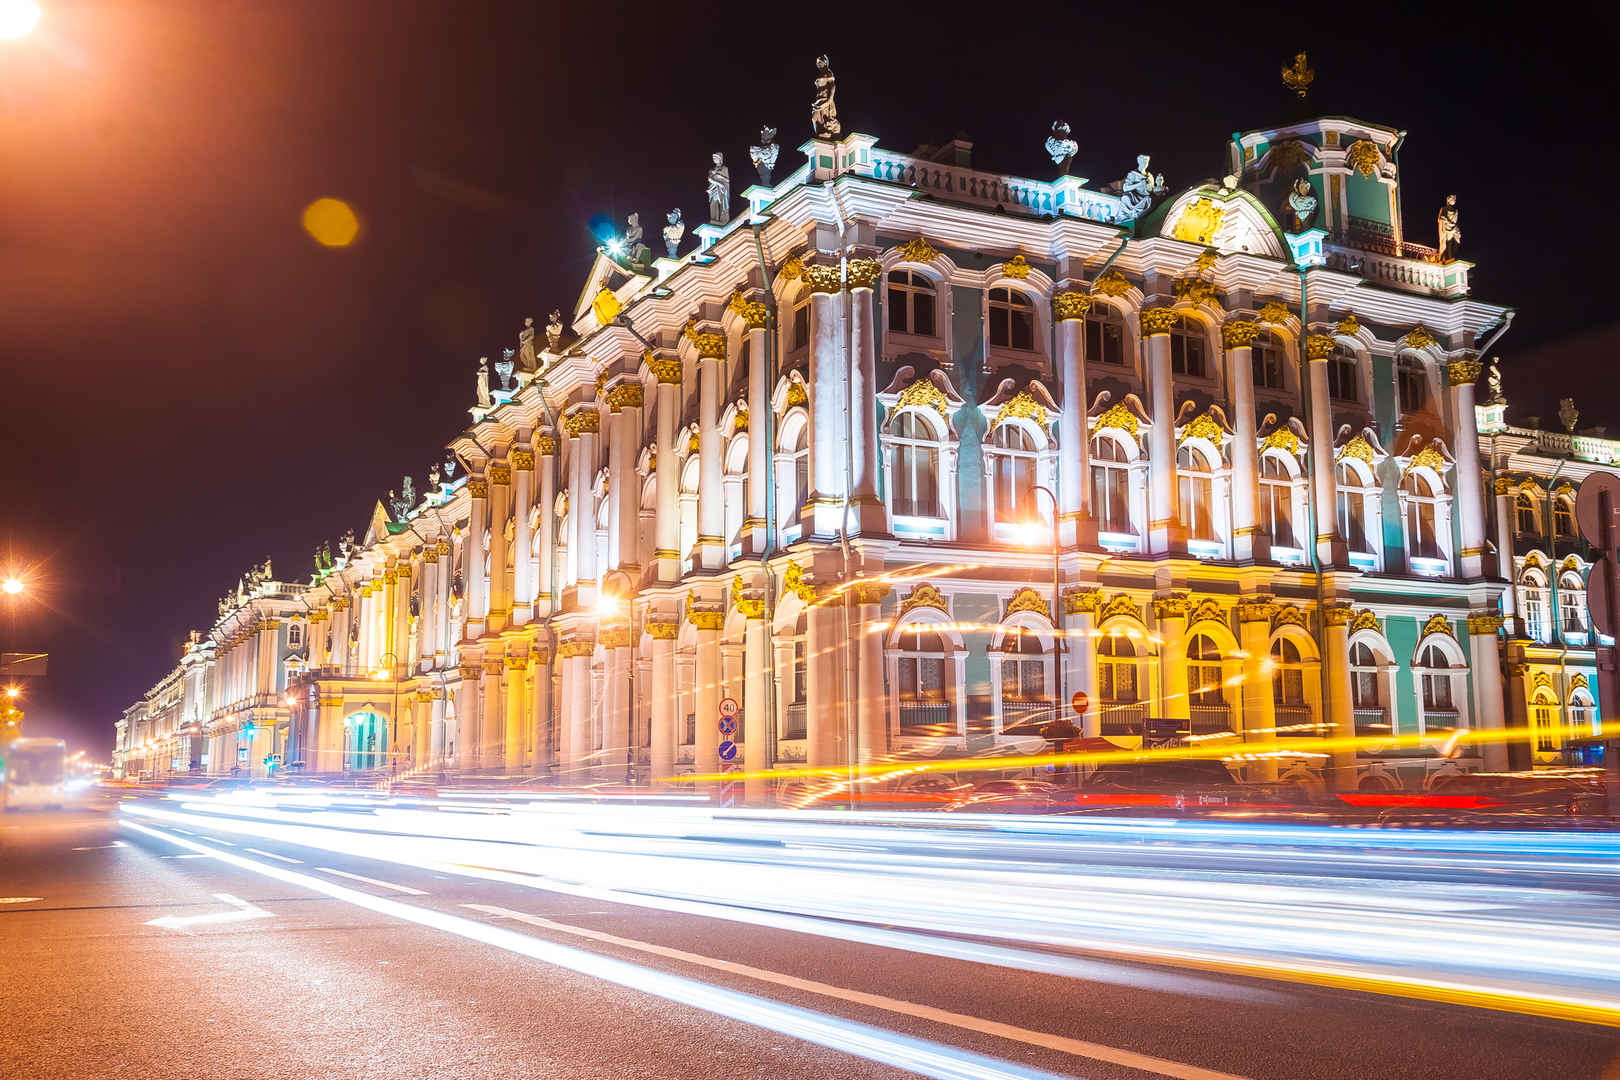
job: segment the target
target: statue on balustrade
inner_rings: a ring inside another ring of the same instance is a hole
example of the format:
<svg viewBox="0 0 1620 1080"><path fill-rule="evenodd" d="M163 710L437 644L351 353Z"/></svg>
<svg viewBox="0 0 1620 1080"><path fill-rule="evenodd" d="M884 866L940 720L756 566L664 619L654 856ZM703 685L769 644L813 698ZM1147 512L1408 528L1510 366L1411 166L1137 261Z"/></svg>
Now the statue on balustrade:
<svg viewBox="0 0 1620 1080"><path fill-rule="evenodd" d="M1449 261L1457 259L1461 236L1456 194L1450 194L1437 216L1439 254L1442 261Z"/></svg>
<svg viewBox="0 0 1620 1080"><path fill-rule="evenodd" d="M1488 396L1486 402L1488 404L1505 404L1502 388L1502 376L1495 358L1488 364L1487 377Z"/></svg>
<svg viewBox="0 0 1620 1080"><path fill-rule="evenodd" d="M712 165L708 173L707 184L707 193L710 222L722 226L729 218L730 188L729 171L724 162L723 153L716 152L712 156Z"/></svg>
<svg viewBox="0 0 1620 1080"><path fill-rule="evenodd" d="M645 271L650 267L651 259L650 248L643 242L644 230L639 221L639 213L631 213L627 219L627 227L623 240L627 260L632 270Z"/></svg>
<svg viewBox="0 0 1620 1080"><path fill-rule="evenodd" d="M841 124L838 118L835 99L836 91L836 78L831 70L829 58L824 54L817 59L817 76L814 83L815 92L811 112L813 135L817 138L838 138L841 133Z"/></svg>
<svg viewBox="0 0 1620 1080"><path fill-rule="evenodd" d="M1149 171L1150 155L1143 154L1137 156L1137 167L1129 172L1121 184L1121 197L1123 204L1122 221L1133 221L1147 212L1155 196L1163 194L1166 189L1163 174L1156 176Z"/></svg>
<svg viewBox="0 0 1620 1080"><path fill-rule="evenodd" d="M1291 219L1289 232L1300 233L1309 228L1318 206L1318 201L1307 178L1298 176L1293 182L1291 191L1287 199Z"/></svg>
<svg viewBox="0 0 1620 1080"><path fill-rule="evenodd" d="M488 357L481 357L476 378L476 396L477 406L481 408L489 408L491 404L489 373L487 366Z"/></svg>
<svg viewBox="0 0 1620 1080"><path fill-rule="evenodd" d="M1045 141L1045 148L1055 164L1059 166L1063 174L1067 175L1070 164L1078 149L1078 142L1071 137L1071 127L1064 121L1053 122L1051 133Z"/></svg>
<svg viewBox="0 0 1620 1080"><path fill-rule="evenodd" d="M667 256L672 259L678 257L678 248L684 236L686 229L681 209L676 208L669 211L666 216L667 224L662 233L666 248Z"/></svg>
<svg viewBox="0 0 1620 1080"><path fill-rule="evenodd" d="M501 359L497 361L494 366L495 373L500 382L500 389L505 392L513 389L513 376L515 365L515 350L506 347L503 351Z"/></svg>
<svg viewBox="0 0 1620 1080"><path fill-rule="evenodd" d="M778 159L780 149L776 142L777 129L767 126L762 126L758 143L749 149L750 157L758 172L761 184L765 186L771 186L773 170Z"/></svg>
<svg viewBox="0 0 1620 1080"><path fill-rule="evenodd" d="M561 338L564 330L564 326L560 309L553 311L548 318L548 323L546 329L546 334L548 345L548 351L555 353L559 350Z"/></svg>

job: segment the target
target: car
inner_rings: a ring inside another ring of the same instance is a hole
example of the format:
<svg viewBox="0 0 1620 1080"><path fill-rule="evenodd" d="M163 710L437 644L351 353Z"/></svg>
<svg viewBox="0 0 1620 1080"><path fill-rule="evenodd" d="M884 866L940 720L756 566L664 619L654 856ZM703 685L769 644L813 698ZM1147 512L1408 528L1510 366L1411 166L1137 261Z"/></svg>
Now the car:
<svg viewBox="0 0 1620 1080"><path fill-rule="evenodd" d="M1607 795L1602 785L1583 776L1548 773L1475 773L1455 773L1432 778L1424 793L1386 796L1387 805L1378 816L1378 824L1397 827L1483 827L1572 828L1607 827Z"/></svg>

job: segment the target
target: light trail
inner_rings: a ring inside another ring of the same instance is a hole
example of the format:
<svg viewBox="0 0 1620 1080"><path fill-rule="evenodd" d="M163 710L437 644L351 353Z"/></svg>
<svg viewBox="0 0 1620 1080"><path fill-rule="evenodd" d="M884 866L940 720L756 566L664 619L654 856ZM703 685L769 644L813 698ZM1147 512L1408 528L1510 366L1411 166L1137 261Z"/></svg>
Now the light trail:
<svg viewBox="0 0 1620 1080"><path fill-rule="evenodd" d="M195 803L178 810L126 804L126 813L446 872L930 954L1091 979L1104 969L1057 971L1049 949L1079 950L1106 957L1333 986L1620 1026L1620 926L1613 893L1620 842L1613 836L1377 833L1319 828L991 818L936 814L874 815L855 823L824 815L527 803L498 815L436 814L424 808L380 807L370 815ZM1135 847L1140 865L1108 865ZM1475 881L1433 880L1442 873L1476 876Z"/></svg>

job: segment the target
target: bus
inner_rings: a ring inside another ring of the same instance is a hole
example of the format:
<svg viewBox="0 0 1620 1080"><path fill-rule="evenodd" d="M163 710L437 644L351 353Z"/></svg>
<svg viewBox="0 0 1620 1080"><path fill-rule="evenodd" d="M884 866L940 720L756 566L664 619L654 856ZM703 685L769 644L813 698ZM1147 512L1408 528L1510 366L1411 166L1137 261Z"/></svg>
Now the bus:
<svg viewBox="0 0 1620 1080"><path fill-rule="evenodd" d="M11 742L0 758L0 800L6 810L37 808L63 808L68 800L67 746L63 740L44 738L20 738Z"/></svg>

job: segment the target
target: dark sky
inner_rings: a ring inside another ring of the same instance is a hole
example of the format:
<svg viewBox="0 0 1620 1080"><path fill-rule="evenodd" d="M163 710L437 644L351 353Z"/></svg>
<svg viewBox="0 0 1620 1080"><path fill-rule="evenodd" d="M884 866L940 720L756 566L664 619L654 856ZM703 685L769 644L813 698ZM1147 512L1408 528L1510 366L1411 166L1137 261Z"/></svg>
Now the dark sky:
<svg viewBox="0 0 1620 1080"><path fill-rule="evenodd" d="M1616 425L1612 283L1599 261L1618 158L1608 127L1616 104L1615 17L1605 8L1496 22L1456 8L1424 15L1372 5L1205 4L1184 14L1165 4L974 4L953 22L938 5L584 4L395 0L40 0L46 15L32 37L0 46L0 557L33 570L37 586L0 629L5 649L49 649L52 674L28 687L30 732L60 734L104 757L118 713L172 665L186 630L210 625L218 598L251 562L273 555L279 576L304 576L317 544L365 521L373 502L411 470L419 484L438 447L466 422L477 358L511 342L524 319L573 302L591 256L590 217L640 210L652 236L670 205L701 221L707 154L724 149L739 191L751 177L745 148L762 121L781 126L785 170L805 137L815 50L832 53L844 123L899 151L968 132L980 165L1035 177L1051 173L1039 147L1053 119L1067 118L1082 146L1074 170L1101 186L1149 151L1173 190L1221 172L1224 137L1294 116L1277 72L1302 47L1318 71L1313 107L1408 129L1401 159L1408 230L1429 244L1443 194L1458 192L1475 295L1520 309L1499 350L1518 411L1553 416L1560 394L1576 394L1587 422ZM363 217L361 240L346 251L318 248L299 228L301 208L321 195L349 200Z"/></svg>

